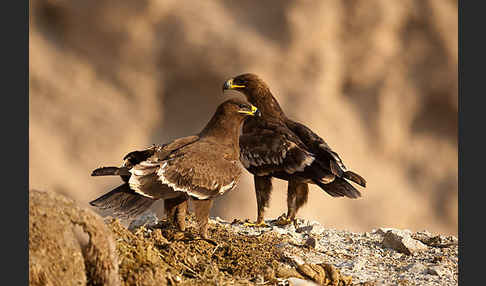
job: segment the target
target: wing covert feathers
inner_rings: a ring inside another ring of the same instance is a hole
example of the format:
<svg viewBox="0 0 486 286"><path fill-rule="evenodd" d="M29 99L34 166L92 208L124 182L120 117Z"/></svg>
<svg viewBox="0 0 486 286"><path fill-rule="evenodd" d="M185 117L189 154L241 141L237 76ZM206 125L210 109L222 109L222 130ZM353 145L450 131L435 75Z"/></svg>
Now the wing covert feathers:
<svg viewBox="0 0 486 286"><path fill-rule="evenodd" d="M157 176L162 183L167 185L176 191L184 192L199 199L206 199L218 196L231 189L236 185L241 172L236 160L232 161L224 159L224 152L221 153L210 150L215 147L205 142L202 142L190 150L186 150L182 156L178 156L171 160L163 163L157 172ZM209 160L213 164L206 164Z"/></svg>
<svg viewBox="0 0 486 286"><path fill-rule="evenodd" d="M294 142L286 138L285 130L279 129L264 129L256 128L250 133L243 134L240 138L240 159L245 168L259 175L266 175L276 171L282 170L290 174L303 171L314 162L315 158L312 154L299 146Z"/></svg>
<svg viewBox="0 0 486 286"><path fill-rule="evenodd" d="M129 182L131 188L137 193L141 195L156 199L168 196L172 193L185 193L199 199L206 199L218 196L231 189L235 186L241 173L237 160L229 160L225 159L229 151L226 147L202 140L196 142L193 137L190 141L194 144L183 144L181 140L178 146L184 146L168 154L159 155L159 152L166 152L171 144L163 148L145 161L141 162L130 169L131 176Z"/></svg>

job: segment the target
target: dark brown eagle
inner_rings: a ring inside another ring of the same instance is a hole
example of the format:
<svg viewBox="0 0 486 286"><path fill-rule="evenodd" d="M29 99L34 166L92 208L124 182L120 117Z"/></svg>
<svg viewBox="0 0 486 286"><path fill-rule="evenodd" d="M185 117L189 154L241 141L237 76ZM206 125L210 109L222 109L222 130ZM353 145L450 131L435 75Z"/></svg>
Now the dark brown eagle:
<svg viewBox="0 0 486 286"><path fill-rule="evenodd" d="M267 207L272 189L272 177L274 177L288 181L287 203L288 207L287 218L279 223L285 224L293 221L299 208L306 203L308 196L308 183L316 184L331 196L338 197L358 198L362 194L346 180L351 181L365 187L367 182L359 175L346 169L338 154L332 150L324 140L303 124L291 120L286 116L264 81L254 74L242 74L225 82L222 90L235 90L243 93L249 102L258 107L262 114L261 118L251 118L244 123L242 133L240 137L240 159L245 168L254 175L254 179L258 211L256 225L264 225L264 208Z"/></svg>
<svg viewBox="0 0 486 286"><path fill-rule="evenodd" d="M149 208L156 200L163 199L168 220L175 224L181 232L185 230L185 220L188 198L192 201L198 223L200 234L203 238L207 238L207 226L210 209L214 198L222 195L226 192L232 190L237 185L242 171L239 162L239 142L240 128L244 119L251 115L261 115L256 107L241 100L231 99L219 105L214 115L204 129L197 135L177 139L161 146L153 146L141 151L133 151L125 156L123 165L119 167L102 167L93 171L91 176L120 175L125 183L90 203L98 208L110 210L115 216L129 218L140 214Z"/></svg>

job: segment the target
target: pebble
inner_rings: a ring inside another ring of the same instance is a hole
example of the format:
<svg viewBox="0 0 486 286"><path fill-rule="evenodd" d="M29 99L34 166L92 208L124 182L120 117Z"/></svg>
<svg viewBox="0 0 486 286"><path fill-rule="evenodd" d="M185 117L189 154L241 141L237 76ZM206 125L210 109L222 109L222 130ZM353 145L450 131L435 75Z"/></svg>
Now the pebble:
<svg viewBox="0 0 486 286"><path fill-rule="evenodd" d="M382 243L384 247L392 248L397 251L405 254L410 255L418 251L425 250L427 249L427 246L421 242L412 238L408 232L392 230L389 230L384 234Z"/></svg>

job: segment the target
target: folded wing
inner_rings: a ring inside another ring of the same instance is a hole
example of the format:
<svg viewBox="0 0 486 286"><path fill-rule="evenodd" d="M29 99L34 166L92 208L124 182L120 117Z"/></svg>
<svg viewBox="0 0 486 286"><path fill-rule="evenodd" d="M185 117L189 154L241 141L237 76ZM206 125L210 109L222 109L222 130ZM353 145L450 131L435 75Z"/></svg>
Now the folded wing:
<svg viewBox="0 0 486 286"><path fill-rule="evenodd" d="M199 142L180 148L166 156L156 153L130 170L131 176L129 182L130 188L141 195L152 198L164 198L182 192L199 199L206 199L215 197L220 195L236 186L238 180L241 172L236 161L232 161L224 159L224 154L218 154L222 150L217 150L210 144L199 141Z"/></svg>
<svg viewBox="0 0 486 286"><path fill-rule="evenodd" d="M291 174L304 171L305 167L311 165L315 159L314 155L301 147L295 142L289 138L289 134L277 128L254 128L251 132L245 133L240 136L240 159L242 163L249 171L258 175L262 176L278 172L284 172Z"/></svg>

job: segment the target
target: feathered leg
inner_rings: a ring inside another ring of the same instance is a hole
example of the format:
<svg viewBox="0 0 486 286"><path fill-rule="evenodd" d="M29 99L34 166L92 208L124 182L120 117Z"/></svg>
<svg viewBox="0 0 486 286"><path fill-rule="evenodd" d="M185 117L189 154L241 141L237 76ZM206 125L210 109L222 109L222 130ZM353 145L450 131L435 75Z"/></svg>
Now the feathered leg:
<svg viewBox="0 0 486 286"><path fill-rule="evenodd" d="M272 190L272 182L270 176L254 176L255 189L256 193L257 201L257 218L256 225L264 225L264 212L266 207L268 207Z"/></svg>
<svg viewBox="0 0 486 286"><path fill-rule="evenodd" d="M285 225L290 223L294 221L296 216L297 212L300 208L303 205L307 202L308 194L308 187L307 183L302 183L301 181L294 179L290 179L288 182L287 203L288 209L286 219L282 218L276 223L279 225Z"/></svg>
<svg viewBox="0 0 486 286"><path fill-rule="evenodd" d="M299 209L307 202L308 196L308 184L299 182L300 181L290 180L288 187L288 197L287 201L288 205L288 209L287 218L291 221L293 221Z"/></svg>
<svg viewBox="0 0 486 286"><path fill-rule="evenodd" d="M194 207L195 215L198 222L198 224L200 235L203 239L207 239L207 234L209 215L211 207L212 207L213 201L212 199L200 200L194 199L192 200Z"/></svg>
<svg viewBox="0 0 486 286"><path fill-rule="evenodd" d="M264 219L264 215L265 207L268 207L271 193L272 189L272 181L270 176L254 176L254 180L255 190L257 202L257 219L255 223L245 223L246 226L266 226Z"/></svg>
<svg viewBox="0 0 486 286"><path fill-rule="evenodd" d="M175 216L175 221L177 226L183 231L185 230L185 223L186 213L187 215L188 204L187 199L185 200L177 206L177 210Z"/></svg>
<svg viewBox="0 0 486 286"><path fill-rule="evenodd" d="M164 205L166 214L168 221L172 223L177 226L180 231L185 231L185 219L187 211L187 199L184 195L176 198L164 200Z"/></svg>

